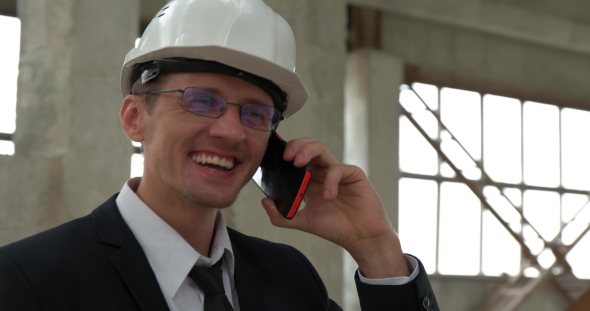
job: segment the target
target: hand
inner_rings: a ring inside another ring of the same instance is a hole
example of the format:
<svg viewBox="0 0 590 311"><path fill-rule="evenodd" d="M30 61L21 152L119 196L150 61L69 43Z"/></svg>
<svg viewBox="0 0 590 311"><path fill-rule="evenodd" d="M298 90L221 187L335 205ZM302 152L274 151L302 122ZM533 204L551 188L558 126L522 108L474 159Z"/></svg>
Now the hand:
<svg viewBox="0 0 590 311"><path fill-rule="evenodd" d="M409 271L397 236L391 226L380 198L360 168L339 163L322 143L305 138L291 141L287 144L284 159L288 161L294 161L294 165L298 167L310 165L314 171L305 196L305 207L299 211L293 219L287 220L277 210L272 200L266 198L261 201L268 214L273 226L296 229L313 234L339 245L348 251L359 265L363 275L368 278L382 278L398 276L409 276Z"/></svg>

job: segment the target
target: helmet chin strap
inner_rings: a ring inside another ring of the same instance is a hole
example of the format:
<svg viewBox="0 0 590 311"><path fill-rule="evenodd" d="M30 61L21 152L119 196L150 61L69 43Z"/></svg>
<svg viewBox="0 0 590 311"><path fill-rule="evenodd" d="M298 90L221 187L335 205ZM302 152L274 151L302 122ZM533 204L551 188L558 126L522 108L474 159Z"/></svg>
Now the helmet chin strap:
<svg viewBox="0 0 590 311"><path fill-rule="evenodd" d="M157 78L160 74L165 73L196 72L214 73L237 77L242 79L257 86L270 95L276 108L283 113L286 111L288 104L288 95L280 89L276 84L268 80L241 70L213 61L200 60L196 59L178 58L168 58L135 65L133 74L132 81L136 81L140 78L143 85Z"/></svg>

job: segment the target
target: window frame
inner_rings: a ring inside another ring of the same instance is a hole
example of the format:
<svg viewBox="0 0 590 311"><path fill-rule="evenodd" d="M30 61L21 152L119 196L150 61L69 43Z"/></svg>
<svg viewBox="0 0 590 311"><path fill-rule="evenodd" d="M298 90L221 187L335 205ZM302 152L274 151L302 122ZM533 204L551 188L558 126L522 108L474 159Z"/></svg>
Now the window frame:
<svg viewBox="0 0 590 311"><path fill-rule="evenodd" d="M483 120L484 116L483 105L483 99L486 94L508 97L519 100L521 105L521 135L524 135L523 111L524 103L528 101L548 104L558 107L559 111L560 163L560 179L562 179L562 162L561 113L564 108L570 108L590 112L590 100L564 95L557 95L553 93L493 83L458 77L451 75L425 70L414 64L406 63L405 68L404 83L410 86L414 83L422 83L436 86L439 92L438 101L439 109L434 112L440 120L440 106L441 102L440 93L441 89L446 87L480 93L481 99L481 158L476 161L484 169L484 155L483 151L484 141ZM494 276L484 275L482 271L483 263L483 216L486 209L481 202L480 228L479 271L477 275L460 275L440 274L439 269L439 254L440 254L438 233L440 229L440 187L443 182L464 183L457 177L445 177L440 174L440 165L444 162L437 151L439 172L434 176L403 172L400 167L400 179L405 178L433 181L437 183L437 232L435 257L436 267L431 276L443 277L478 278L498 278ZM562 197L564 193L579 194L590 196L588 191L564 188L561 182L558 188L526 185L523 178L519 184L512 184L492 181L482 176L479 180L469 180L483 190L487 186L494 186L501 190L505 188L520 189L522 199L526 190L534 190L556 192ZM561 228L556 238L560 240L564 225L560 218ZM526 259L521 250L521 260L520 269L523 270L523 264ZM524 150L524 139L521 139L521 150ZM521 153L521 159L524 165L524 153ZM560 204L560 215L564 209ZM404 116L401 112L398 117ZM520 206L521 212L524 206Z"/></svg>

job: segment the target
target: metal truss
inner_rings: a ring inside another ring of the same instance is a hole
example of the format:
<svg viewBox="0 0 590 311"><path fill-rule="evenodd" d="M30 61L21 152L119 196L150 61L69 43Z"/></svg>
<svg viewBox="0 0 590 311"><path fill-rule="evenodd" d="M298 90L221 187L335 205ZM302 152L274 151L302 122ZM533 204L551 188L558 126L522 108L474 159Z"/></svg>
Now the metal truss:
<svg viewBox="0 0 590 311"><path fill-rule="evenodd" d="M498 192L520 216L522 227L527 226L532 229L537 238L542 240L544 244L543 249L549 248L557 260L549 267L542 267L539 263L539 254L534 254L525 242L523 231L517 232L509 224L486 198L483 191L482 183L467 179L463 172L442 149L442 140L438 138L431 138L413 115L418 112L410 113L400 102L402 112L438 154L452 169L456 174L458 180L468 186L477 197L485 208L490 212L521 246L522 253L525 259L517 276L507 278L506 282L497 289L489 298L482 310L487 311L512 311L517 309L535 289L548 281L556 291L567 301L571 304L588 292L588 284L573 275L571 266L566 259L567 254L582 238L590 229L589 224L571 245L563 245L560 239L561 234L551 241L543 239L536 228L526 218L521 209L517 208L507 196L501 191ZM450 139L456 143L482 173L483 184L499 188L504 185L493 182L485 172L481 163L473 158L466 149L443 123L439 115L430 109L417 92L409 88L422 103L424 110L418 111L422 113L430 113L437 120L441 130L445 130L450 135ZM534 278L525 277L524 270L530 267L536 268L541 275ZM562 229L577 218L573 216L572 221L561 225ZM577 213L579 214L586 206Z"/></svg>

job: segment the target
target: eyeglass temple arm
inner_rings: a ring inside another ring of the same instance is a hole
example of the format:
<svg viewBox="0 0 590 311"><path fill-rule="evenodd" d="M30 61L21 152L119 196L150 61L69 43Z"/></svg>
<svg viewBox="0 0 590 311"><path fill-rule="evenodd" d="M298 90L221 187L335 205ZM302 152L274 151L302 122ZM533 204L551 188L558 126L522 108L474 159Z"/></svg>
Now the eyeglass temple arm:
<svg viewBox="0 0 590 311"><path fill-rule="evenodd" d="M132 94L130 95L144 95L153 94L170 93L175 93L179 92L184 94L185 92L185 90L179 89L165 89L167 90L162 90L152 91L144 93L140 93Z"/></svg>

